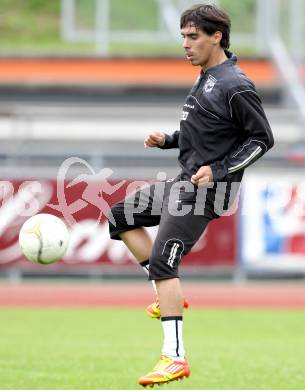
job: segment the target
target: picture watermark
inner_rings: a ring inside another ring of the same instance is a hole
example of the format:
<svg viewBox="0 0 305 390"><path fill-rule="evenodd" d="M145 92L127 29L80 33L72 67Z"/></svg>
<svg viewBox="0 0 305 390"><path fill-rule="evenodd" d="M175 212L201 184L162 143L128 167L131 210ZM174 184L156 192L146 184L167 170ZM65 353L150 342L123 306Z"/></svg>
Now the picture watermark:
<svg viewBox="0 0 305 390"><path fill-rule="evenodd" d="M164 210L174 217L184 216L190 213L194 215L204 215L207 207L219 216L229 216L235 213L239 207L240 216L249 213L248 205L246 209L240 199L241 192L247 196L251 195L251 190L247 183L247 191L243 191L242 185L238 182L225 182L210 183L197 187L187 180L183 180L178 176L174 178L167 178L165 172L159 172L154 180L144 181L136 181L118 180L112 168L102 168L97 173L87 161L78 157L72 157L65 160L58 169L56 180L56 202L50 203L52 188L43 181L34 180L21 183L17 191L9 180L0 181L0 211L1 215L0 230L9 223L11 216L29 217L39 212L46 207L61 214L67 225L71 226L77 224L78 218L77 213L86 212L86 208L90 206L96 208L96 224L100 224L106 217L115 227L117 222L114 213L115 209L113 199L122 199L123 214L127 224L133 225L136 216L148 210L150 216L160 216ZM291 218L305 218L305 181L297 183L283 180L271 180L264 184L264 193L260 200L251 206L251 213L263 207L269 218L278 218L279 213L283 213ZM81 173L70 179L71 175L70 170L76 167L80 168L87 173ZM67 197L67 192L75 187L72 200Z"/></svg>

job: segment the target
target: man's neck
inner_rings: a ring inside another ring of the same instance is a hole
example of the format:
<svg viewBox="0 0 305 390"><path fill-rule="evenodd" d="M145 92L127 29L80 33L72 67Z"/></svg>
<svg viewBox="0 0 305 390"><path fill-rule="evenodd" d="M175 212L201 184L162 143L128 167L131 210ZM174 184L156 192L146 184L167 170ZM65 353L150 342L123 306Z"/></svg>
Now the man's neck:
<svg viewBox="0 0 305 390"><path fill-rule="evenodd" d="M227 60L228 58L224 50L222 48L218 50L209 58L209 60L206 64L202 65L202 69L204 73L205 72L209 69L221 64Z"/></svg>

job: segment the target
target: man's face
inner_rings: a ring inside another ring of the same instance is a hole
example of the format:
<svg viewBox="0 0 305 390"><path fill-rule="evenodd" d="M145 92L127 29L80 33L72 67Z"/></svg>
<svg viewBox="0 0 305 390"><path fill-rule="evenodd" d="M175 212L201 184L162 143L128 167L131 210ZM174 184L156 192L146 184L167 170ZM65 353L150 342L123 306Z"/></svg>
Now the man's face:
<svg viewBox="0 0 305 390"><path fill-rule="evenodd" d="M186 52L186 58L194 65L204 66L209 60L213 50L215 47L215 33L211 37L199 29L192 23L188 23L185 27L181 29L181 34L183 38L183 47Z"/></svg>

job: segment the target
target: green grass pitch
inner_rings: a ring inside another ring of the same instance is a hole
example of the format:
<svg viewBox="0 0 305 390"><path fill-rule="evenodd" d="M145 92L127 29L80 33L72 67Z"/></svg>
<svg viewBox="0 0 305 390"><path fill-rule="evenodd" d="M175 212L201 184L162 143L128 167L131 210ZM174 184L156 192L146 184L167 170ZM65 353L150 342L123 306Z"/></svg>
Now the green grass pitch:
<svg viewBox="0 0 305 390"><path fill-rule="evenodd" d="M159 321L146 318L144 311L135 309L22 309L2 308L0 312L0 390L125 390L141 388L137 383L137 378L151 369L158 359L162 340L162 329ZM305 311L241 310L206 310L190 309L185 315L184 333L188 359L191 366L191 377L181 382L173 382L169 388L177 389L212 390L305 390Z"/></svg>

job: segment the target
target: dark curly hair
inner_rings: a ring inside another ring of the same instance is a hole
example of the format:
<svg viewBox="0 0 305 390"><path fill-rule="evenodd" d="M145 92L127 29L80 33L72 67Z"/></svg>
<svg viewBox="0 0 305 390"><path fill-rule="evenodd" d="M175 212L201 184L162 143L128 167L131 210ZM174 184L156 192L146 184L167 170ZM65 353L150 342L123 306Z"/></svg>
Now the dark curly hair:
<svg viewBox="0 0 305 390"><path fill-rule="evenodd" d="M197 4L186 10L182 13L180 21L180 28L184 28L188 23L192 23L196 27L204 32L209 35L213 35L216 31L220 31L222 34L222 38L220 42L220 46L224 49L228 49L230 45L230 34L231 24L230 17L222 10L212 5L201 4Z"/></svg>

